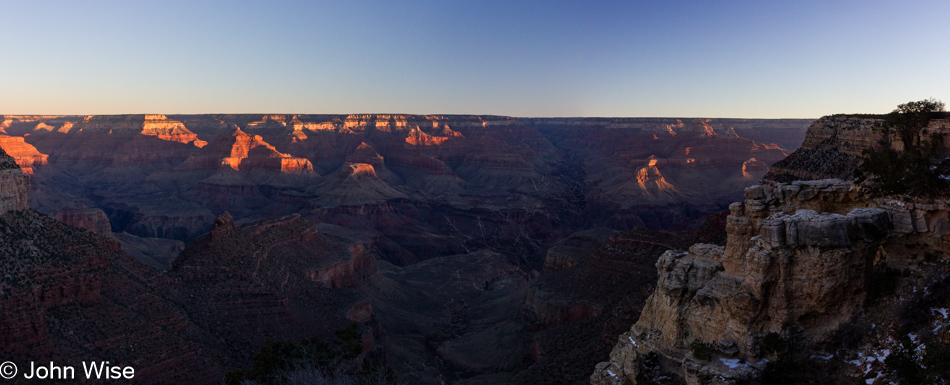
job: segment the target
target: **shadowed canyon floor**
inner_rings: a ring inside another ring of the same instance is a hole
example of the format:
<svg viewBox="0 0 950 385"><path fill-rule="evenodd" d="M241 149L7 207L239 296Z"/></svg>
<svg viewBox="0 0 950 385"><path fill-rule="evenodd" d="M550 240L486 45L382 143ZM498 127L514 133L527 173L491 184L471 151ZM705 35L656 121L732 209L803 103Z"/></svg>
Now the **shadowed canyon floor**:
<svg viewBox="0 0 950 385"><path fill-rule="evenodd" d="M386 364L411 383L585 383L594 364L608 355L611 341L634 322L656 279L655 259L666 249L717 241L724 226L721 215L702 223L705 215L723 210L800 143L810 120L679 119L531 119L485 116L342 115L130 115L126 116L4 116L0 128L0 145L32 179L27 186L11 175L0 189L22 195L29 188L29 206L37 210L6 213L5 237L18 247L12 256L30 255L28 226L40 226L49 239L64 239L62 246L45 248L42 255L61 256L63 266L37 261L23 277L40 277L51 268L92 270L87 286L104 288L71 302L45 300L38 292L9 287L17 302L5 316L52 332L23 338L25 327L4 329L5 344L36 357L65 357L77 327L87 331L74 338L92 341L113 322L122 330L155 329L155 333L128 334L139 343L133 352L103 346L96 357L137 361L156 382L211 383L230 368L245 367L266 339L332 338L332 332L355 320L363 336L363 361ZM157 363L200 358L208 367L187 377ZM68 242L92 238L93 269ZM137 298L150 305L122 305ZM89 232L65 226L42 213Z"/></svg>

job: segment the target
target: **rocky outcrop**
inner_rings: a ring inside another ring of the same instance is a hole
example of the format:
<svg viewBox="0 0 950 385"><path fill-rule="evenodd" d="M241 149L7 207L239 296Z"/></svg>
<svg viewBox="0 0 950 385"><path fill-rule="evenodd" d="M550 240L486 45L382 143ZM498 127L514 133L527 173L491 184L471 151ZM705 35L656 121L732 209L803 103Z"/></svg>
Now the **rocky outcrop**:
<svg viewBox="0 0 950 385"><path fill-rule="evenodd" d="M768 179L787 183L796 180L813 180L830 178L845 179L851 178L853 173L861 161L861 150L879 148L884 137L883 119L879 117L858 117L843 115L837 115L820 118L808 128L806 139L799 150L791 154L786 158L775 163L766 177Z"/></svg>
<svg viewBox="0 0 950 385"><path fill-rule="evenodd" d="M903 268L904 274L927 276L920 268L947 252L948 200L907 197L871 197L862 186L845 180L820 178L850 173L860 160L863 150L881 147L881 120L861 117L836 116L821 119L809 128L809 136L800 150L774 166L763 183L745 189L745 201L730 204L726 247L697 244L685 251L669 250L657 261L658 283L635 325L620 337L610 355L610 361L599 363L589 381L593 384L634 384L648 382L661 371L695 385L713 377L724 383L757 379L775 357L775 342L792 343L805 360L824 344L833 344L840 330L854 326L855 320L868 316L872 302L871 293L880 293L880 272ZM932 121L927 130L943 131L940 121ZM871 376L867 383L876 381L869 368L853 376ZM877 315L878 320L893 320L894 316ZM886 345L887 337L882 337L874 346ZM900 151L900 142L887 144ZM898 312L885 306L884 312ZM851 354L840 350L836 354Z"/></svg>
<svg viewBox="0 0 950 385"><path fill-rule="evenodd" d="M594 384L636 383L645 356L650 353L658 354L666 369L696 384L699 377L747 378L760 372L767 361L762 346L763 339L768 333L784 334L795 329L808 345L819 342L863 309L866 271L883 241L892 233L891 215L883 208L849 208L845 198L854 193L851 184L834 181L788 185L755 186L746 190L747 201L732 205L727 228L729 239L726 247L697 244L685 251L668 251L657 262L659 277L657 287L631 331L623 335L612 352L610 362L599 364L590 381ZM849 210L844 214L794 208L799 201L826 200L840 205L837 211ZM695 352L697 346L709 347L714 353L712 358ZM794 196L780 194L797 190Z"/></svg>
<svg viewBox="0 0 950 385"><path fill-rule="evenodd" d="M210 235L212 240L221 240L233 234L236 228L233 218L228 211L215 218Z"/></svg>
<svg viewBox="0 0 950 385"><path fill-rule="evenodd" d="M788 183L797 180L815 180L831 178L842 179L849 179L860 164L866 150L878 150L888 148L903 152L904 146L901 138L890 129L886 128L887 124L883 116L865 115L834 115L821 118L813 123L808 129L805 140L800 149L774 164L765 179ZM925 142L935 138L934 146L937 156L945 157L950 154L950 119L932 119L919 135Z"/></svg>
<svg viewBox="0 0 950 385"><path fill-rule="evenodd" d="M28 176L23 173L13 158L0 149L0 214L15 210L25 210L29 208L29 199L30 181Z"/></svg>

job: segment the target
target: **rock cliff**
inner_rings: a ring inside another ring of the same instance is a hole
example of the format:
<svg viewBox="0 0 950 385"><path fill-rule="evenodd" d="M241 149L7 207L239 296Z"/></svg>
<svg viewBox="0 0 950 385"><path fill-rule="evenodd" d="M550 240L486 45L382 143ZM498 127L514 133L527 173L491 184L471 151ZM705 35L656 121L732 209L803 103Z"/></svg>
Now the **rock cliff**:
<svg viewBox="0 0 950 385"><path fill-rule="evenodd" d="M34 175L33 167L38 166L47 165L49 156L41 153L33 146L25 142L23 137L0 135L0 147L9 155L14 158L22 170L29 175Z"/></svg>
<svg viewBox="0 0 950 385"><path fill-rule="evenodd" d="M881 271L906 271L904 296L913 296L918 285L933 285L930 265L943 272L939 259L946 259L950 202L944 199L870 197L865 187L846 180L819 178L849 175L861 161L862 150L879 148L881 119L837 116L823 118L810 127L803 147L775 165L762 183L745 189L745 201L730 204L725 247L697 243L686 250L669 250L657 260L658 282L632 329L620 336L610 355L610 361L597 364L590 384L649 384L663 375L691 384L754 381L777 370L769 363L777 359L777 345L794 346L793 360L814 361L841 338L841 332L864 324L863 320L878 311L877 322L890 324L875 338L867 337L861 343L883 349L900 337L899 310L879 304ZM871 369L883 370L884 358L869 362L865 371L861 352L859 370L845 364L849 356L859 356L860 349L842 350L838 347L821 365L839 365L823 381L836 376L870 377L868 385L882 376ZM927 130L942 129L941 121L932 121Z"/></svg>
<svg viewBox="0 0 950 385"><path fill-rule="evenodd" d="M0 149L0 214L15 210L25 210L29 208L29 197L30 181L28 176L23 173L13 158L6 153L3 149Z"/></svg>

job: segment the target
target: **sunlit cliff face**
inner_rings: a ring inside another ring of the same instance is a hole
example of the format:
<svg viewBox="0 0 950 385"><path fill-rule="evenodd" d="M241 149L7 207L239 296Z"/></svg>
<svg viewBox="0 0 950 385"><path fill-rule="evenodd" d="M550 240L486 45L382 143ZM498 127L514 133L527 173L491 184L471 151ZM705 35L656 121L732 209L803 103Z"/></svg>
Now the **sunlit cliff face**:
<svg viewBox="0 0 950 385"><path fill-rule="evenodd" d="M436 146L442 144L450 138L446 137L442 137L434 136L427 134L418 128L414 128L410 133L405 140L409 144L415 146Z"/></svg>
<svg viewBox="0 0 950 385"><path fill-rule="evenodd" d="M16 162L25 173L32 176L34 173L33 166L43 165L47 165L49 155L41 153L33 146L25 142L24 137L17 137L0 135L0 145L4 150L8 154L14 158Z"/></svg>
<svg viewBox="0 0 950 385"><path fill-rule="evenodd" d="M640 168L637 173L637 182L641 189L645 191L649 191L653 190L664 191L675 190L674 186L666 181L656 166L658 159L651 157L647 166Z"/></svg>
<svg viewBox="0 0 950 385"><path fill-rule="evenodd" d="M195 133L187 129L183 123L159 114L148 114L144 115L115 115L111 116L99 115L93 115L87 116L80 121L71 126L64 125L56 132L68 132L72 131L95 134L140 135L157 137L162 140L183 143L189 143L200 148L205 146L208 142L198 139Z"/></svg>
<svg viewBox="0 0 950 385"><path fill-rule="evenodd" d="M236 171L260 166L280 169L284 173L302 173L313 172L312 164L306 158L298 158L278 151L275 147L264 141L260 135L252 136L236 128L232 135L234 140L230 150L230 156L223 158L221 164L227 166Z"/></svg>
<svg viewBox="0 0 950 385"><path fill-rule="evenodd" d="M742 172L743 178L748 179L753 179L761 176L768 171L768 165L763 162L758 160L755 158L751 158L743 163L742 168ZM755 172L758 176L754 175L753 172Z"/></svg>

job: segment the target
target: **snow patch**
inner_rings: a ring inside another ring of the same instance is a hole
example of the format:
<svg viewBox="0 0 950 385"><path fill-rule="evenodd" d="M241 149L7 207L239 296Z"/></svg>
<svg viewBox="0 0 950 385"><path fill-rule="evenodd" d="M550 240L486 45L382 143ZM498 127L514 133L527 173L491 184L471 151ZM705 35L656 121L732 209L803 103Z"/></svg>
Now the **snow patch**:
<svg viewBox="0 0 950 385"><path fill-rule="evenodd" d="M882 364L888 355L889 357L890 351L891 353L890 349L883 349L882 351L877 353L874 357L878 362L882 362Z"/></svg>
<svg viewBox="0 0 950 385"><path fill-rule="evenodd" d="M736 358L729 359L725 358L720 358L720 360L723 364L731 369L735 369L741 366L743 366L747 365L747 364Z"/></svg>
<svg viewBox="0 0 950 385"><path fill-rule="evenodd" d="M948 318L948 309L946 308L931 308L930 310L932 315L936 313L940 313L945 319Z"/></svg>

